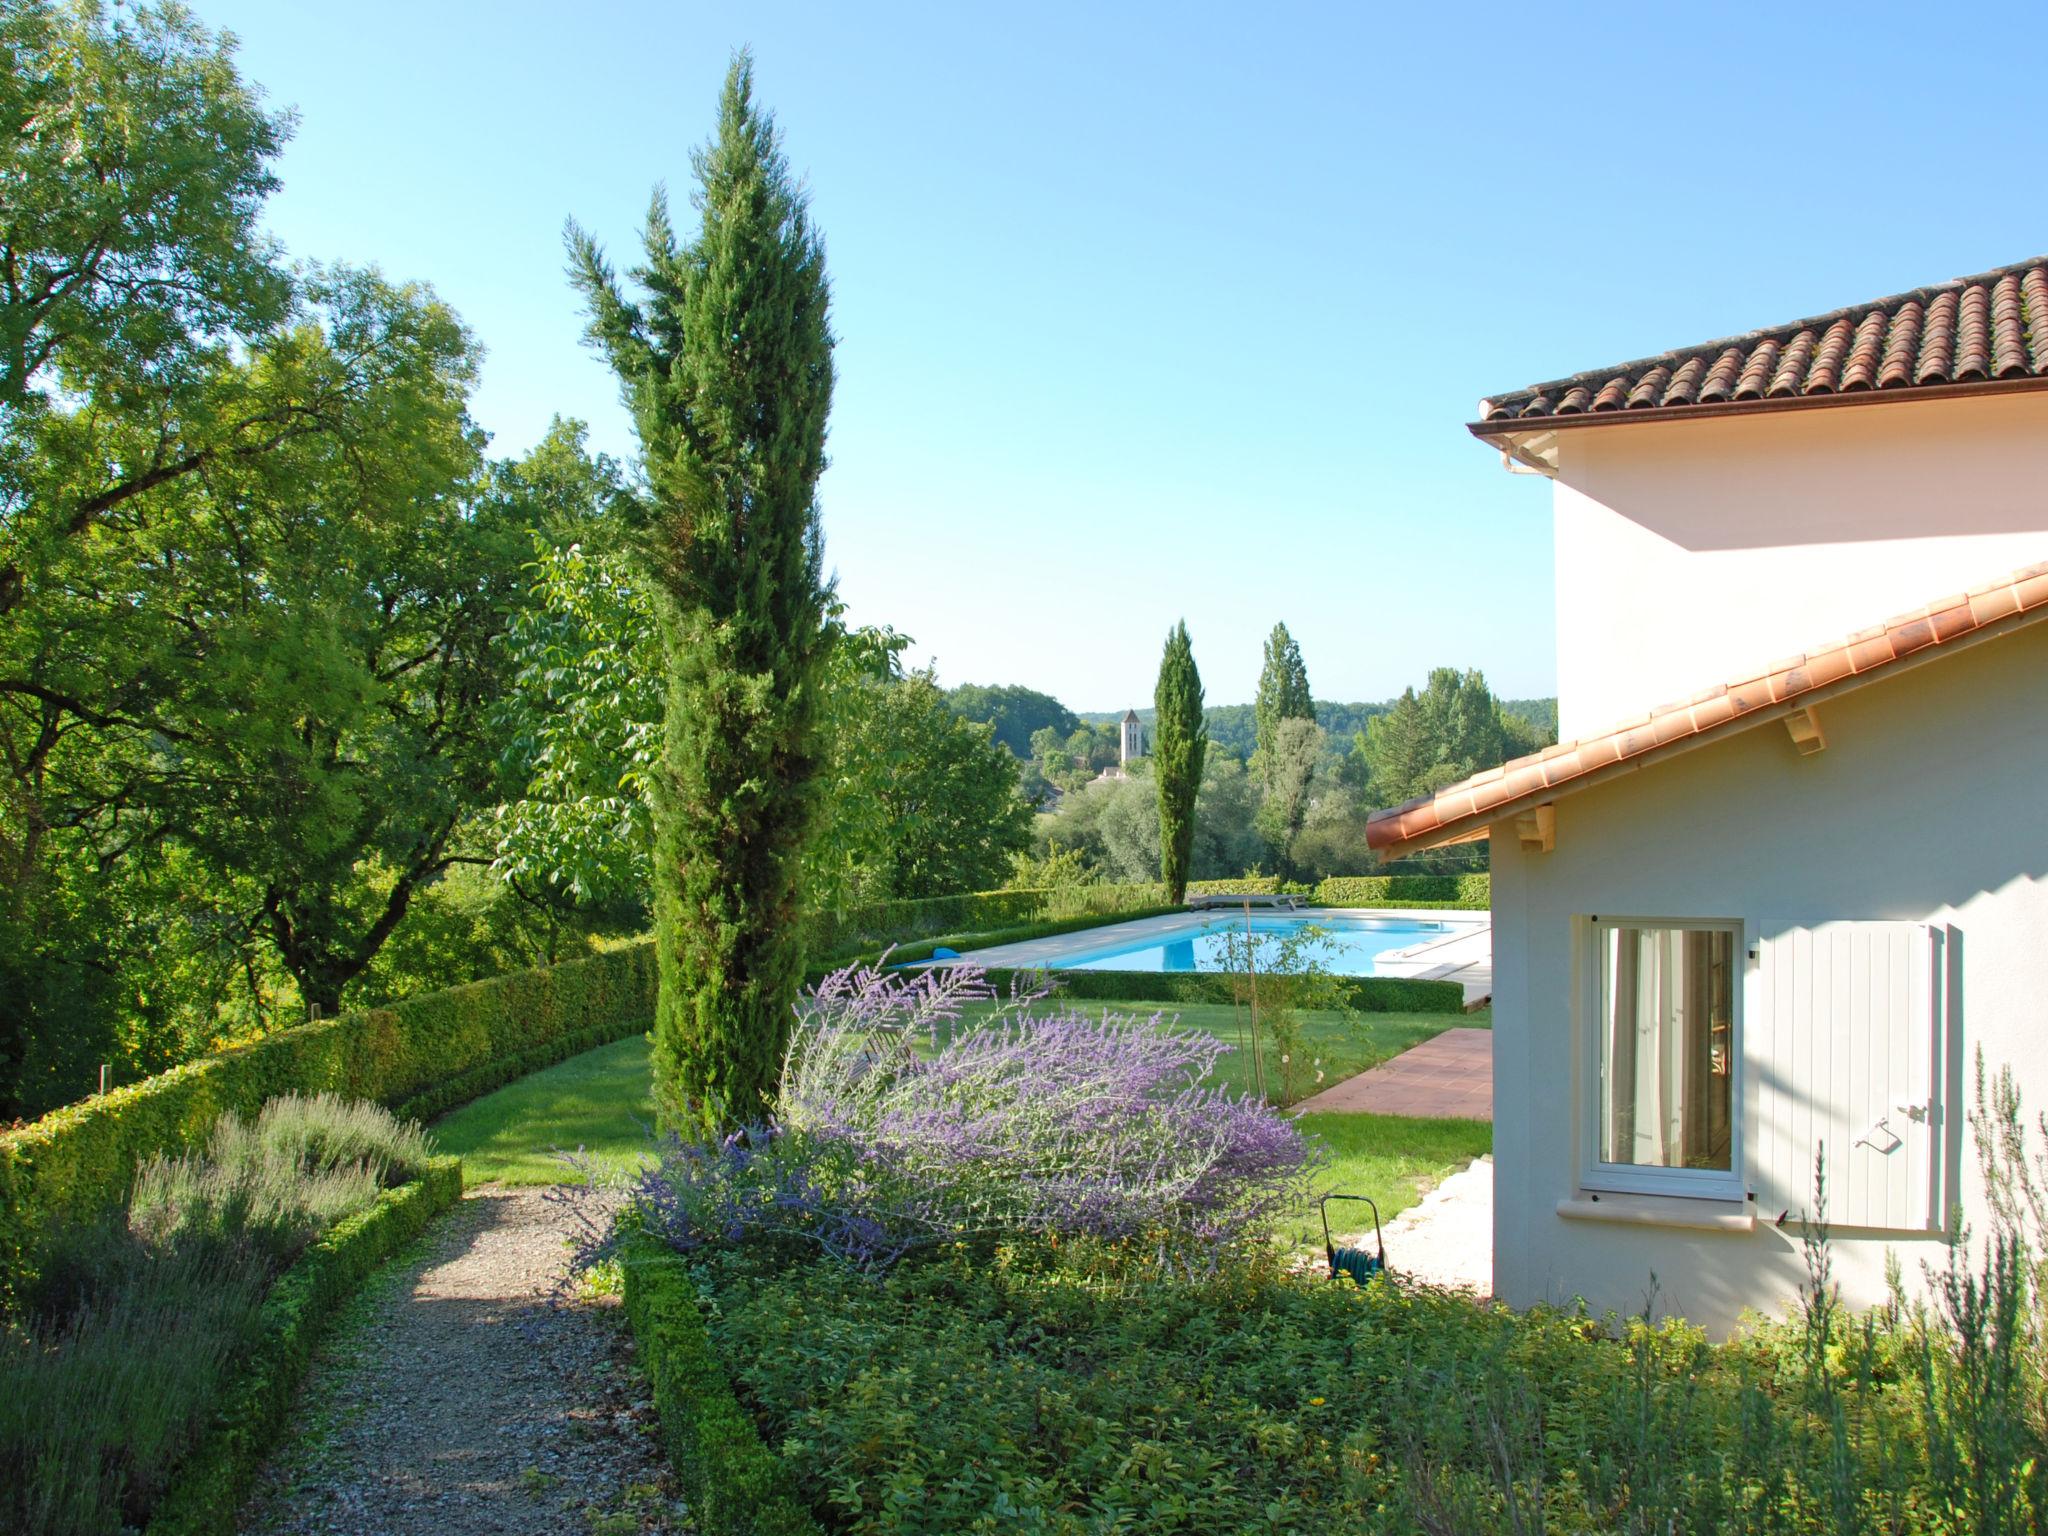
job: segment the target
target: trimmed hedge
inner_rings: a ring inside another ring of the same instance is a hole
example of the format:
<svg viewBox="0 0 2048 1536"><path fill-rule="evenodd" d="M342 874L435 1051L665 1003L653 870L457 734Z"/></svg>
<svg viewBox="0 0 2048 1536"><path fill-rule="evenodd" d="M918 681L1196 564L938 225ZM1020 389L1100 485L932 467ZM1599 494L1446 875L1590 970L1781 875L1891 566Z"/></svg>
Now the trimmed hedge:
<svg viewBox="0 0 2048 1536"><path fill-rule="evenodd" d="M892 945L927 939L942 943L948 935L984 933L1039 922L1122 913L1160 903L1161 887L1153 884L990 891L943 897L887 901L811 915L806 924L807 949L813 961L827 966Z"/></svg>
<svg viewBox="0 0 2048 1536"><path fill-rule="evenodd" d="M638 1342L640 1362L649 1377L671 1460L682 1480L697 1527L708 1536L823 1536L809 1509L789 1494L789 1476L780 1459L767 1447L716 1358L699 1311L697 1291L679 1259L651 1239L641 1239L623 1256L624 1306Z"/></svg>
<svg viewBox="0 0 2048 1536"><path fill-rule="evenodd" d="M1314 901L1325 906L1366 906L1447 905L1481 910L1490 907L1490 873L1429 875L1387 875L1336 877L1323 880L1314 890Z"/></svg>
<svg viewBox="0 0 2048 1536"><path fill-rule="evenodd" d="M643 943L548 968L511 974L285 1030L62 1109L0 1137L0 1298L10 1291L33 1233L49 1222L82 1220L124 1202L137 1163L159 1153L175 1154L201 1144L224 1112L252 1115L270 1098L286 1093L330 1092L385 1104L413 1118L451 1106L552 1059L643 1029L652 1014L656 983L652 944Z"/></svg>
<svg viewBox="0 0 2048 1536"><path fill-rule="evenodd" d="M206 1438L185 1465L146 1526L150 1536L232 1536L239 1507L255 1472L282 1429L310 1363L312 1350L339 1306L385 1260L424 1229L429 1219L459 1201L463 1188L460 1158L434 1157L417 1180L383 1193L371 1206L339 1222L280 1276L263 1305L259 1335L250 1354L239 1366L225 1402Z"/></svg>
<svg viewBox="0 0 2048 1536"><path fill-rule="evenodd" d="M1232 975L1220 973L1097 970L1076 968L1050 971L1023 969L991 969L986 976L1001 993L1021 978L1038 981L1051 980L1062 995L1078 1000L1189 1003L1229 1003L1234 1000ZM1359 1012L1387 1013L1457 1014L1465 1012L1463 987L1454 981L1391 977L1331 977L1346 1005Z"/></svg>

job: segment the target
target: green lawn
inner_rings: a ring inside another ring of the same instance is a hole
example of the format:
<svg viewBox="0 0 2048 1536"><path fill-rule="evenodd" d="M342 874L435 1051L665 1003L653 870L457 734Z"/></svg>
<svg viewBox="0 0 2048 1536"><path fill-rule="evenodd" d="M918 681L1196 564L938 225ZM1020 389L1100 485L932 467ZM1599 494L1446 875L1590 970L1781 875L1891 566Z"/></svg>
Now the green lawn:
<svg viewBox="0 0 2048 1536"><path fill-rule="evenodd" d="M1490 1122L1458 1119L1424 1119L1361 1113L1320 1113L1301 1116L1298 1123L1309 1133L1323 1140L1332 1161L1316 1178L1314 1189L1366 1195L1377 1202L1383 1222L1416 1203L1425 1189L1493 1148ZM1292 1232L1298 1242L1320 1246L1321 1226L1313 1201L1295 1215ZM1356 1232L1371 1219L1363 1207L1342 1203L1332 1206L1333 1227Z"/></svg>
<svg viewBox="0 0 2048 1536"><path fill-rule="evenodd" d="M648 1043L633 1036L533 1074L448 1115L433 1128L442 1149L463 1156L469 1183L546 1184L568 1176L555 1152L581 1149L605 1166L629 1167L648 1155L653 1109L649 1088ZM1491 1148L1491 1127L1482 1122L1339 1113L1303 1116L1303 1127L1324 1139L1333 1160L1316 1187L1367 1194L1380 1202L1383 1218L1414 1203L1423 1187ZM1488 1025L1486 1013L1471 1015L1411 1014L1304 1014L1302 1053L1311 1064L1297 1085L1297 1098L1337 1082L1453 1025ZM1147 1015L1158 1009L1178 1013L1184 1026L1205 1029L1236 1045L1238 1024L1230 1006L1209 1004L1091 1003L1087 1007ZM1242 1050L1219 1062L1218 1078L1241 1088L1248 1068ZM1312 1205L1296 1216L1297 1233L1305 1242L1316 1224ZM1313 1081L1317 1059L1325 1081Z"/></svg>
<svg viewBox="0 0 2048 1536"><path fill-rule="evenodd" d="M649 1045L644 1037L634 1036L588 1052L517 1081L446 1116L432 1128L442 1150L462 1156L468 1183L547 1184L565 1181L570 1175L555 1151L575 1152L579 1147L605 1165L626 1166L647 1155L654 1111L650 1090Z"/></svg>

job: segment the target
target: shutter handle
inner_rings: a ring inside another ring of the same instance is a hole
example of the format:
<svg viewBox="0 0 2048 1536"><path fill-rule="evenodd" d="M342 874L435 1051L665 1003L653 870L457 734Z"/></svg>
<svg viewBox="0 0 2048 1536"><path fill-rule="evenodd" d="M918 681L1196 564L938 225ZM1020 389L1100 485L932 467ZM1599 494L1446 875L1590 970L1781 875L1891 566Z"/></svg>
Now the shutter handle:
<svg viewBox="0 0 2048 1536"><path fill-rule="evenodd" d="M1923 1102L1899 1103L1895 1109L1915 1123L1925 1123L1929 1117L1929 1107Z"/></svg>

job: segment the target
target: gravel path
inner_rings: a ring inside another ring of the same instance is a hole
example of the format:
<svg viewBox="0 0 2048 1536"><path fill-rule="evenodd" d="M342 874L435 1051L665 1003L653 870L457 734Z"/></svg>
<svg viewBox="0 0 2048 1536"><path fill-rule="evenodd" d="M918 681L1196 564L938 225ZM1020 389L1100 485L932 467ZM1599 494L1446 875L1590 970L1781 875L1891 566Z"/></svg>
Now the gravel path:
<svg viewBox="0 0 2048 1536"><path fill-rule="evenodd" d="M688 1531L660 1444L644 1378L633 1364L630 1332L610 1300L550 1304L565 1259L563 1213L534 1190L486 1189L470 1196L353 1301L324 1342L285 1439L243 1514L241 1530L273 1536L520 1536L567 1532L614 1536Z"/></svg>

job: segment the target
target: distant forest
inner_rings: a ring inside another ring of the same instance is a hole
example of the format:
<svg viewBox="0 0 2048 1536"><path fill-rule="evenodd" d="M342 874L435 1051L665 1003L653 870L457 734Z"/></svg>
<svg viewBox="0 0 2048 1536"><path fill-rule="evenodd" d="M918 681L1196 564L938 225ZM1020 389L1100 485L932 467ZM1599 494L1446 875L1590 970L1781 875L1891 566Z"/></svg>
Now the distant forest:
<svg viewBox="0 0 2048 1536"><path fill-rule="evenodd" d="M1254 748L1256 727L1253 704L1211 705L1204 712L1211 741L1235 756L1248 759ZM1395 702L1340 702L1318 699L1315 704L1318 721L1333 742L1349 742L1373 717L1389 713ZM1501 711L1526 719L1549 739L1555 739L1559 708L1555 697L1528 699L1500 699ZM1122 718L1123 711L1071 711L1069 718L1088 725L1113 724ZM1149 729L1155 712L1148 705L1137 710L1140 719Z"/></svg>

